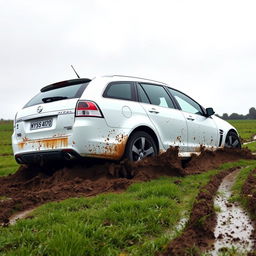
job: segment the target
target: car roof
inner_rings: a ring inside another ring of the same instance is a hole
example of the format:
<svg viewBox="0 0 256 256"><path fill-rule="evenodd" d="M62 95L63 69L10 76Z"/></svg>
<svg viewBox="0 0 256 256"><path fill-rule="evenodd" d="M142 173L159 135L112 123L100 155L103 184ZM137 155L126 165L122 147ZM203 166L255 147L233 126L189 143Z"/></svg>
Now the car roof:
<svg viewBox="0 0 256 256"><path fill-rule="evenodd" d="M103 76L99 76L95 77L92 79L85 78L71 79L54 83L46 86L40 89L42 90L39 91L43 92L59 88L73 85L81 83L89 82L93 80L102 79L106 78L109 82L112 81L132 81L136 82L153 83L168 86L167 84L162 82L150 79L143 78L139 77L122 75L105 75Z"/></svg>

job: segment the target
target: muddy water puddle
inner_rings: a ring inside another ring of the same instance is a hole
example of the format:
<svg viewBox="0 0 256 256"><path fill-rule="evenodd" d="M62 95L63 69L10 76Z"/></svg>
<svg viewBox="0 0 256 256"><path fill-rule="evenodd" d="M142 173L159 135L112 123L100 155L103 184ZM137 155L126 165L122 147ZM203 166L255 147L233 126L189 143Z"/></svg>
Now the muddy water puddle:
<svg viewBox="0 0 256 256"><path fill-rule="evenodd" d="M243 145L246 145L252 143L256 141L256 135L253 136L251 141L244 142Z"/></svg>
<svg viewBox="0 0 256 256"><path fill-rule="evenodd" d="M14 215L9 218L9 225L12 225L16 224L17 221L21 219L23 219L29 216L29 214L33 211L34 211L35 208L27 210L26 210L18 213Z"/></svg>
<svg viewBox="0 0 256 256"><path fill-rule="evenodd" d="M221 211L216 213L217 215L217 225L214 232L215 238L214 249L210 253L211 256L220 255L220 253L230 250L234 250L241 255L248 252L252 249L253 243L251 236L253 229L252 223L247 213L236 203L230 203L229 200L232 194L231 189L240 171L241 170L236 170L224 178L218 190L218 192L214 202L216 209Z"/></svg>

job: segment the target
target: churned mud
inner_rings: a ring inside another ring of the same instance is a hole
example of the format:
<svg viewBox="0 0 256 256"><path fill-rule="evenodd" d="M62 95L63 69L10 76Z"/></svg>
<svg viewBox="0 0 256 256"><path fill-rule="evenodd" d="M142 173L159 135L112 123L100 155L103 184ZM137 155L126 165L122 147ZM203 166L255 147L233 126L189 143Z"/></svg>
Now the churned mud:
<svg viewBox="0 0 256 256"><path fill-rule="evenodd" d="M72 163L67 166L49 166L45 168L21 166L15 174L0 178L0 198L8 198L8 200L0 200L0 223L5 226L9 224L11 216L19 212L31 209L47 202L62 200L71 197L94 196L100 193L111 192L117 192L125 190L130 185L135 182L148 181L163 176L181 176L199 173L217 167L221 164L228 161L235 161L242 158L247 159L256 159L248 150L242 150L221 149L214 152L203 150L200 156L193 156L190 162L183 163L178 157L178 148L170 148L167 152L155 157L144 159L139 162L133 163L126 161L118 163L109 162L91 163Z"/></svg>
<svg viewBox="0 0 256 256"><path fill-rule="evenodd" d="M215 240L214 245L214 249L210 251L210 255L217 256L220 252L224 252L230 249L235 248L237 254L240 253L245 255L252 250L253 242L252 236L253 228L252 222L249 217L246 211L240 207L238 203L234 203L228 202L232 194L231 189L240 170L238 169L225 177L222 182L218 190L217 195L215 199L214 205L217 210L217 224L214 232Z"/></svg>

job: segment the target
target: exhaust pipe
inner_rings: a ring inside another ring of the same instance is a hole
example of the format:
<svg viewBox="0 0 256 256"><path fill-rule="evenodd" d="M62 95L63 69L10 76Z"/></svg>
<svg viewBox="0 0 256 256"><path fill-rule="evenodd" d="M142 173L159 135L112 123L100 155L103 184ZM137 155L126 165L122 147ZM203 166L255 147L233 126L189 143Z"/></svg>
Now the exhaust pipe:
<svg viewBox="0 0 256 256"><path fill-rule="evenodd" d="M69 161L75 158L73 155L67 152L64 152L63 155L64 159Z"/></svg>
<svg viewBox="0 0 256 256"><path fill-rule="evenodd" d="M16 157L16 162L19 164L24 164L24 163L21 157Z"/></svg>

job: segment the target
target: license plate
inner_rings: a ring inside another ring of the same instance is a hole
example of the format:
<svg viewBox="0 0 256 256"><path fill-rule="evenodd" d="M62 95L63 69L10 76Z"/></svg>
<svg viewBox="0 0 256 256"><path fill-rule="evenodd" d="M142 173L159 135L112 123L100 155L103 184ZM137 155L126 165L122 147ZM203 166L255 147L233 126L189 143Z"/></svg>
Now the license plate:
<svg viewBox="0 0 256 256"><path fill-rule="evenodd" d="M52 119L43 119L45 120L40 120L31 122L30 125L30 130L34 130L39 129L52 127Z"/></svg>

